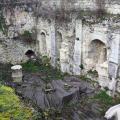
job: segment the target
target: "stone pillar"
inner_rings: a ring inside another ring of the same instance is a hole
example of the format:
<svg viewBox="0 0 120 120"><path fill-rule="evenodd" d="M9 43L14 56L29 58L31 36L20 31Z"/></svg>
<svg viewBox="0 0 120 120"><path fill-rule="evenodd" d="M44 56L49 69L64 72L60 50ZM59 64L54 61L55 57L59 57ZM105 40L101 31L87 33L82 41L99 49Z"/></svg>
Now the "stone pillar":
<svg viewBox="0 0 120 120"><path fill-rule="evenodd" d="M56 40L55 35L55 25L51 25L50 32L51 30L51 64L54 68L56 65L56 43L55 38Z"/></svg>
<svg viewBox="0 0 120 120"><path fill-rule="evenodd" d="M111 48L110 53L109 61L117 64L119 63L119 54L120 50L119 52L120 48L120 37L119 33L115 33L111 35L113 36L112 40L110 44Z"/></svg>
<svg viewBox="0 0 120 120"><path fill-rule="evenodd" d="M110 44L111 49L110 54L109 63L108 70L109 78L112 79L108 82L110 83L108 89L109 87L109 93L112 94L113 98L114 97L115 91L118 89L116 88L117 86L116 82L117 84L118 71L119 61L119 57L120 53L119 55L120 50L119 52L120 48L120 37L119 33L113 33L112 36L112 40Z"/></svg>
<svg viewBox="0 0 120 120"><path fill-rule="evenodd" d="M111 62L109 62L109 71L108 69L109 74L109 78L110 78L108 86L109 89L108 94L109 95L113 97L114 97L117 85L116 86L117 81L118 67L119 66L115 63Z"/></svg>
<svg viewBox="0 0 120 120"><path fill-rule="evenodd" d="M81 59L81 51L82 37L82 21L80 20L76 20L76 29L75 27L76 31L76 37L74 49L73 64L74 62L73 69L73 74L76 75L80 75L80 71Z"/></svg>
<svg viewBox="0 0 120 120"><path fill-rule="evenodd" d="M116 89L116 79L115 78L111 78L113 79L109 82L108 87L109 88L108 95L114 97Z"/></svg>
<svg viewBox="0 0 120 120"><path fill-rule="evenodd" d="M108 87L109 82L108 75L108 62L107 61L102 64L98 64L96 65L96 69L98 73L99 77L99 84L103 90L104 87Z"/></svg>
<svg viewBox="0 0 120 120"><path fill-rule="evenodd" d="M70 73L69 67L70 69L69 62L69 44L65 42L62 42L62 47L60 51L60 61L61 71L64 72Z"/></svg>
<svg viewBox="0 0 120 120"><path fill-rule="evenodd" d="M22 76L23 78L22 70L22 66L20 65L16 65L11 67L12 73L12 77L14 82L18 82L18 83L22 82Z"/></svg>

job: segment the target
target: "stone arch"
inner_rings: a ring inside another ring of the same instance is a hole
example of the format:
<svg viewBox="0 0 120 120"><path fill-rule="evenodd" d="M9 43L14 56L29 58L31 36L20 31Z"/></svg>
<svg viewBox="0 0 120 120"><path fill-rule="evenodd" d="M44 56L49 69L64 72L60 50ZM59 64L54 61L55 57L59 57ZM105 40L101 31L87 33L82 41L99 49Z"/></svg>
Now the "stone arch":
<svg viewBox="0 0 120 120"><path fill-rule="evenodd" d="M62 34L61 33L57 31L56 34L56 55L57 59L60 59L60 52L62 41Z"/></svg>
<svg viewBox="0 0 120 120"><path fill-rule="evenodd" d="M35 52L32 50L27 50L25 53L25 55L29 58L34 58L35 56Z"/></svg>
<svg viewBox="0 0 120 120"><path fill-rule="evenodd" d="M89 51L88 55L91 60L92 58L92 61L95 68L96 64L103 64L106 60L107 62L107 48L105 44L105 42L104 44L101 40L97 39L93 39L95 40L92 40L89 46Z"/></svg>
<svg viewBox="0 0 120 120"><path fill-rule="evenodd" d="M48 54L47 53L47 49L46 38L46 34L43 30L41 33L41 53L44 55Z"/></svg>

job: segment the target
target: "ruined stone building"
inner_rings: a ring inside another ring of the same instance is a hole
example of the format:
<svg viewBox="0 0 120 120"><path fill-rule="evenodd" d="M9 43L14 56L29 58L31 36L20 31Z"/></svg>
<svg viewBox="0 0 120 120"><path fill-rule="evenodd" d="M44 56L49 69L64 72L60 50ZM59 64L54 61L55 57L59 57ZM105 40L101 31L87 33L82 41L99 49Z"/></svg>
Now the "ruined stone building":
<svg viewBox="0 0 120 120"><path fill-rule="evenodd" d="M0 13L0 20L2 21L0 24L0 62L6 63L18 64L24 62L29 58L25 55L31 52L35 53L38 57L45 56L49 57L51 61L52 66L60 68L62 72L66 72L75 75L80 75L82 71L85 73L90 70L96 70L99 76L98 81L100 85L106 87L111 79L114 78L117 80L117 91L120 92L120 83L119 79L120 73L120 15L120 0L1 0L0 5L1 12Z"/></svg>

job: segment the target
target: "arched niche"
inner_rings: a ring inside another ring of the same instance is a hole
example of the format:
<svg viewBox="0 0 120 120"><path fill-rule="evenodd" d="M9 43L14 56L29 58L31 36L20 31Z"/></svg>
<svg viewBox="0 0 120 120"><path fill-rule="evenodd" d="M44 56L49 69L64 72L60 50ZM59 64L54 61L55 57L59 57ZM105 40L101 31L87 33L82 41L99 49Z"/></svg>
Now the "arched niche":
<svg viewBox="0 0 120 120"><path fill-rule="evenodd" d="M25 55L29 58L35 57L35 52L32 50L27 50L25 53Z"/></svg>
<svg viewBox="0 0 120 120"><path fill-rule="evenodd" d="M56 34L56 55L57 59L60 59L60 52L62 41L62 34L61 33L57 31Z"/></svg>
<svg viewBox="0 0 120 120"><path fill-rule="evenodd" d="M96 64L101 64L105 62L106 60L107 62L107 49L105 43L104 43L100 40L98 39L94 39L96 40L92 40L89 46L89 51L88 56L92 61L94 66L96 66Z"/></svg>
<svg viewBox="0 0 120 120"><path fill-rule="evenodd" d="M47 54L47 50L46 39L46 33L42 31L41 34L41 52L44 56L45 55Z"/></svg>

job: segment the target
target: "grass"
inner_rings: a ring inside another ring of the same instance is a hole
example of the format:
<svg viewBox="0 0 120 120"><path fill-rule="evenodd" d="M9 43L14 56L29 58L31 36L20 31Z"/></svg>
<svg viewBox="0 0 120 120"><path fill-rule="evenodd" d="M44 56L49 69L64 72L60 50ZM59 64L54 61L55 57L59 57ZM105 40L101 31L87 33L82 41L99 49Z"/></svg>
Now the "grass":
<svg viewBox="0 0 120 120"><path fill-rule="evenodd" d="M100 91L99 93L94 96L94 99L98 100L103 104L109 106L107 105L112 105L113 103L113 98L105 93L107 92L105 91Z"/></svg>
<svg viewBox="0 0 120 120"><path fill-rule="evenodd" d="M101 104L102 109L101 113L104 114L106 112L108 108L115 105L120 103L120 98L118 97L113 98L106 93L106 91L102 91L102 90L92 98L93 100L99 102L100 106Z"/></svg>
<svg viewBox="0 0 120 120"><path fill-rule="evenodd" d="M34 73L35 74L36 73L40 75L41 79L42 79L48 82L48 81L52 80L56 80L63 79L63 75L64 76L60 71L60 70L57 69L52 67L49 62L45 62L44 60L44 64L42 61L37 62L39 61L27 61L26 63L22 64L23 68L24 71L27 72Z"/></svg>
<svg viewBox="0 0 120 120"><path fill-rule="evenodd" d="M1 85L0 88L0 120L29 120L32 116L33 114L31 109L23 105L20 101L19 97L15 95L15 93L13 89L9 87Z"/></svg>

